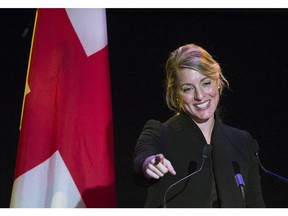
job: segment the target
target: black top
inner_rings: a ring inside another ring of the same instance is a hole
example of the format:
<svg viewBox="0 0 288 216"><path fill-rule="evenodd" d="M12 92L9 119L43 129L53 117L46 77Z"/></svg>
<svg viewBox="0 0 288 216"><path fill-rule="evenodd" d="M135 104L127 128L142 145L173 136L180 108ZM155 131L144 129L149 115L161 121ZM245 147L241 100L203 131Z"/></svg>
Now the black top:
<svg viewBox="0 0 288 216"><path fill-rule="evenodd" d="M243 205L241 194L235 180L235 171L232 164L236 162L238 164L245 183L245 207L265 207L262 195L258 165L257 159L255 157L252 150L253 140L249 133L223 124L216 118L211 139L211 144L213 149L211 157L206 159L201 172L182 182L172 188L167 195L166 200L166 207L196 207L200 208L211 207L242 207ZM150 120L146 123L135 148L134 157L133 170L134 178L137 184L149 188L147 197L145 207L162 207L164 195L167 188L172 184L191 173L200 168L203 156L203 147L207 143L200 129L186 113L181 114L174 116L164 123L154 120ZM142 165L146 157L160 153L164 154L165 158L170 160L177 174L176 177L168 173L158 180L145 178L142 171Z"/></svg>
<svg viewBox="0 0 288 216"><path fill-rule="evenodd" d="M212 208L219 208L220 206L219 207L218 197L216 185L214 173L213 168L212 171L212 186L211 193L208 205L207 207Z"/></svg>

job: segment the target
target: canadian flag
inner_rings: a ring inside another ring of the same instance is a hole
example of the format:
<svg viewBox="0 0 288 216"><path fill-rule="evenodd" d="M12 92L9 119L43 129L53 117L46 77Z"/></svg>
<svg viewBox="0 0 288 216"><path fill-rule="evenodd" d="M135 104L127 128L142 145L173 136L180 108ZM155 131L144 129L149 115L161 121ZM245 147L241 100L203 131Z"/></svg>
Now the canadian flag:
<svg viewBox="0 0 288 216"><path fill-rule="evenodd" d="M108 54L106 15L105 9L38 9L36 14L34 30L29 62L23 106L15 175L10 207L16 207L107 207L116 207L112 111Z"/></svg>

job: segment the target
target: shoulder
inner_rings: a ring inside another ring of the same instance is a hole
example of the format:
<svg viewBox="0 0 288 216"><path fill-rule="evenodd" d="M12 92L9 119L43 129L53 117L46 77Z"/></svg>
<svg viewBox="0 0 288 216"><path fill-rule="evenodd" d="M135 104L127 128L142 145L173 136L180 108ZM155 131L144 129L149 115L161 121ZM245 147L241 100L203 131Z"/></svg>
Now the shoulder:
<svg viewBox="0 0 288 216"><path fill-rule="evenodd" d="M234 156L240 160L240 157L242 161L247 161L248 163L252 162L256 159L255 157L255 153L257 150L257 144L254 139L248 131L241 129L222 124L222 134L224 135L224 139L226 139L230 145L234 150ZM238 155L238 157L235 156Z"/></svg>
<svg viewBox="0 0 288 216"><path fill-rule="evenodd" d="M160 120L151 119L146 122L144 126L144 129L150 128L150 129L154 128L155 129L163 127L166 128L172 128L181 124L181 119L180 115L175 115L171 117L170 118L163 122L159 121Z"/></svg>
<svg viewBox="0 0 288 216"><path fill-rule="evenodd" d="M158 127L162 124L159 120L151 119L147 121L144 126L144 130L146 128L153 128Z"/></svg>
<svg viewBox="0 0 288 216"><path fill-rule="evenodd" d="M165 122L163 124L165 127L166 128L178 131L180 131L190 126L194 123L193 122L190 117L186 114L184 113L180 113L175 115L170 118Z"/></svg>
<svg viewBox="0 0 288 216"><path fill-rule="evenodd" d="M221 126L222 124L222 129L224 132L232 135L245 136L249 135L249 133L245 130L241 129L225 124L222 123Z"/></svg>
<svg viewBox="0 0 288 216"><path fill-rule="evenodd" d="M168 132L169 131L180 130L178 129L182 127L181 118L177 115L175 115L166 120L167 121L162 122L159 120L151 119L146 122L144 126L142 131L142 135L146 135L156 137L162 136L166 136Z"/></svg>
<svg viewBox="0 0 288 216"><path fill-rule="evenodd" d="M230 126L225 124L221 124L222 132L228 137L233 140L237 140L237 144L238 143L242 141L245 142L249 142L253 140L253 139L249 132L245 130Z"/></svg>
<svg viewBox="0 0 288 216"><path fill-rule="evenodd" d="M148 136L149 137L157 137L162 136L163 132L163 123L162 123L158 120L153 119L149 119L145 124L142 131L140 138L142 137L143 138Z"/></svg>

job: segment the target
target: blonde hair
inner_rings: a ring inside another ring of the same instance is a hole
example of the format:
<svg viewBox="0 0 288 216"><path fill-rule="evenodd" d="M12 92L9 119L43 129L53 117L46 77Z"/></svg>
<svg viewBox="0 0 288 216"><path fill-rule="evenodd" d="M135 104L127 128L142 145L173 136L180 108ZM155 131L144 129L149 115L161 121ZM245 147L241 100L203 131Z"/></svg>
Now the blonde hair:
<svg viewBox="0 0 288 216"><path fill-rule="evenodd" d="M168 107L172 110L176 111L180 111L180 106L177 100L177 95L178 81L177 72L182 69L187 68L194 70L214 80L219 79L219 92L221 96L224 87L230 87L228 82L222 73L220 66L212 57L208 52L201 47L194 44L187 44L182 46L171 52L169 57L166 62L166 102Z"/></svg>

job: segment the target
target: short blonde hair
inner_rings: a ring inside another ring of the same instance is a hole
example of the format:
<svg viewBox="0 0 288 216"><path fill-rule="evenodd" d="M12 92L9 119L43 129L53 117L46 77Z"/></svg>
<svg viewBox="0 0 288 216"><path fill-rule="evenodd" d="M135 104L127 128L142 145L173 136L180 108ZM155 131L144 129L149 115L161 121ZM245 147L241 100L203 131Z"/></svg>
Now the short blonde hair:
<svg viewBox="0 0 288 216"><path fill-rule="evenodd" d="M177 100L178 79L177 74L181 69L188 68L196 71L214 80L219 79L219 92L221 96L224 87L230 87L228 82L222 73L220 66L212 57L208 52L201 47L194 44L187 44L182 46L171 52L169 57L166 62L166 102L168 107L172 110L176 111L180 111L180 106Z"/></svg>

